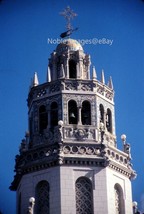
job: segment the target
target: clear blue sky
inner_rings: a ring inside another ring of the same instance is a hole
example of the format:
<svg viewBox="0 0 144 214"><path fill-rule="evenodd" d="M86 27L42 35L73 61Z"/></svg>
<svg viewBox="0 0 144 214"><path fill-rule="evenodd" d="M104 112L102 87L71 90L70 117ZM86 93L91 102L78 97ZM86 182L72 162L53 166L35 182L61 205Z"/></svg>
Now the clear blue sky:
<svg viewBox="0 0 144 214"><path fill-rule="evenodd" d="M95 0L62 1L50 0L52 1L45 0L41 1L37 0L2 0L0 4L0 102L0 178L0 209L6 214L15 214L15 193L9 191L8 187L13 179L14 173L14 164L15 155L18 154L18 148L28 126L27 117L27 105L26 101L31 78L37 70L40 83L45 82L48 60L51 52L55 49L56 45L47 44L47 39L50 38L56 39L65 29L65 21L63 17L59 16L59 12L69 5L79 16L72 22L75 27L79 27L79 30L72 35L73 39L89 39L96 38L100 39L105 38L114 40L112 46L106 45L84 45L85 52L91 55L92 64L95 65L99 79L102 68L104 69L106 81L112 76L114 85L115 95L116 128L118 148L122 147L120 136L124 133L127 135L127 140L131 145L133 167L137 172L138 175L136 180L132 182L133 186L133 200L140 202L141 195L144 193L144 129L144 36L144 2L140 0L122 1L124 0Z"/></svg>

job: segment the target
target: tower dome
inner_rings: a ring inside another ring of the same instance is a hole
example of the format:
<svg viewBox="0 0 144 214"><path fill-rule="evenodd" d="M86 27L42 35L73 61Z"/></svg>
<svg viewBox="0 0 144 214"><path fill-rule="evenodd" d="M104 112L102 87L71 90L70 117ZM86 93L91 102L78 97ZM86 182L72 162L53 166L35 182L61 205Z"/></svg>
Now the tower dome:
<svg viewBox="0 0 144 214"><path fill-rule="evenodd" d="M66 39L64 40L57 46L56 50L57 52L61 52L67 50L75 51L79 50L83 51L83 49L81 45L77 40L71 39Z"/></svg>

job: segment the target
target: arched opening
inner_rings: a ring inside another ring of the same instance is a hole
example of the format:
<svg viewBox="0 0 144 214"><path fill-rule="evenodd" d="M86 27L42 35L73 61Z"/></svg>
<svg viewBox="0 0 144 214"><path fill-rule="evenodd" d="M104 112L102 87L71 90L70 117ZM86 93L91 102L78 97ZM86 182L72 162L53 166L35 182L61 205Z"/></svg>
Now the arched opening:
<svg viewBox="0 0 144 214"><path fill-rule="evenodd" d="M76 214L82 214L86 213L89 214L93 214L93 199L92 184L90 180L91 179L89 179L85 177L81 177L79 178L78 178L75 184L76 200Z"/></svg>
<svg viewBox="0 0 144 214"><path fill-rule="evenodd" d="M100 113L100 122L104 123L104 108L102 104L101 103L99 107Z"/></svg>
<svg viewBox="0 0 144 214"><path fill-rule="evenodd" d="M106 125L108 132L112 133L112 114L110 109L107 109L106 121Z"/></svg>
<svg viewBox="0 0 144 214"><path fill-rule="evenodd" d="M82 125L91 125L91 106L89 102L88 101L84 101L82 104L81 116L82 120Z"/></svg>
<svg viewBox="0 0 144 214"><path fill-rule="evenodd" d="M68 112L69 120L69 124L77 124L78 120L77 105L75 101L74 100L70 100L68 103Z"/></svg>
<svg viewBox="0 0 144 214"><path fill-rule="evenodd" d="M43 104L41 107L40 105L39 112L39 130L41 134L45 128L46 130L48 123L48 115L46 109L46 108Z"/></svg>
<svg viewBox="0 0 144 214"><path fill-rule="evenodd" d="M51 128L52 128L58 125L58 104L55 102L54 101L51 105L51 109L50 107L51 111L50 109L51 124Z"/></svg>
<svg viewBox="0 0 144 214"><path fill-rule="evenodd" d="M77 75L75 74L77 73L76 70L76 62L73 60L69 60L69 78L76 78Z"/></svg>
<svg viewBox="0 0 144 214"><path fill-rule="evenodd" d="M123 191L120 185L119 184L115 184L114 189L115 204L115 210L116 212L114 213L119 214L125 214L124 201L123 195Z"/></svg>
<svg viewBox="0 0 144 214"><path fill-rule="evenodd" d="M47 214L45 213L49 214L50 213L49 206L49 184L48 182L43 180L44 181L41 181L37 184L36 189L36 195L35 193L36 197L36 207L35 212L36 210L36 214Z"/></svg>

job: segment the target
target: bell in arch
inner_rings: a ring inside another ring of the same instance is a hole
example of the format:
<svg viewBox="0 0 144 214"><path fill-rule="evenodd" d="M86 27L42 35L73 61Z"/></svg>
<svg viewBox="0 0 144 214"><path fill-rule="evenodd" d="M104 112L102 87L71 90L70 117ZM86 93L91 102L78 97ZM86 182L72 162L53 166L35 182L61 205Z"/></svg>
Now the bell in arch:
<svg viewBox="0 0 144 214"><path fill-rule="evenodd" d="M76 118L76 117L72 111L70 114L70 118Z"/></svg>

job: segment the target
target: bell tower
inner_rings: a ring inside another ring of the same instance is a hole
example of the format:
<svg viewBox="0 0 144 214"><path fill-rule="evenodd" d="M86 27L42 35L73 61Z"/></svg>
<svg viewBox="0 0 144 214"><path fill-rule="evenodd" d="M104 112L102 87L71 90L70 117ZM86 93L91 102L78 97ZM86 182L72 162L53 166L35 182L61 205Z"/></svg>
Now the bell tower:
<svg viewBox="0 0 144 214"><path fill-rule="evenodd" d="M115 124L114 90L111 76L107 84L105 82L104 71L102 71L101 80L97 80L97 75L95 67L90 68L91 62L90 55L86 54L78 41L69 38L62 41L51 54L48 65L46 82L39 84L37 72L35 74L29 92L27 101L28 107L28 123L29 129L21 143L18 156L16 154L15 165L15 175L10 187L11 191L16 191L17 203L17 214L33 213L34 214L132 214L132 202L131 181L136 175L131 164L130 146L126 141L126 136L122 134L123 146L123 152L117 148ZM69 22L70 18L76 15L70 12L70 8L67 8L70 14L61 13L67 17L67 31L61 35L70 34L73 30Z"/></svg>

